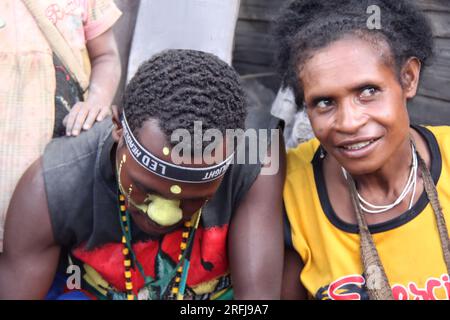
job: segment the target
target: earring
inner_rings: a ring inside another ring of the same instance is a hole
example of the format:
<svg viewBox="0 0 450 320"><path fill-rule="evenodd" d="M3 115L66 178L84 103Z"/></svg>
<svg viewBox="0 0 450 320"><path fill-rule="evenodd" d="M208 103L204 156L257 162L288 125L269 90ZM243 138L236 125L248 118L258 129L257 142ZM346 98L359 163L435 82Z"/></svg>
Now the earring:
<svg viewBox="0 0 450 320"><path fill-rule="evenodd" d="M126 157L127 156L123 155L122 160L120 162L119 167L117 173L117 178L119 187L120 189L122 185L121 184L121 173L123 164L126 162ZM123 192L122 190L121 192Z"/></svg>
<svg viewBox="0 0 450 320"><path fill-rule="evenodd" d="M122 168L123 165L126 161L126 157L125 153L122 157L122 158L119 164L119 171L118 169L119 173L118 171L119 175L119 179L120 179L120 175Z"/></svg>
<svg viewBox="0 0 450 320"><path fill-rule="evenodd" d="M132 189L133 187L131 183L128 189L127 198L127 202L129 205L130 201L131 193L132 193Z"/></svg>
<svg viewBox="0 0 450 320"><path fill-rule="evenodd" d="M319 155L320 159L324 159L326 154L325 153L324 149L323 148L321 144L319 147L320 150L320 154Z"/></svg>

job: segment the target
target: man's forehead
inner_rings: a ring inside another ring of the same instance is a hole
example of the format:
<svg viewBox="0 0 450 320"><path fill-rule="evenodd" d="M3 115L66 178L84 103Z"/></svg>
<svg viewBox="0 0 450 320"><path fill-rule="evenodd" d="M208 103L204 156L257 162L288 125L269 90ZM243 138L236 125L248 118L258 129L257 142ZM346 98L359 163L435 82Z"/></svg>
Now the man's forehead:
<svg viewBox="0 0 450 320"><path fill-rule="evenodd" d="M178 182L170 180L152 173L139 166L134 159L130 160L137 164L133 166L127 166L125 170L130 178L132 183L142 191L146 193L155 194L168 198L176 198L182 200L187 200L211 197L215 192L216 186L220 180L201 183L196 183Z"/></svg>
<svg viewBox="0 0 450 320"><path fill-rule="evenodd" d="M125 114L122 119L123 135L125 144L129 152L135 161L142 167L148 171L167 179L179 182L202 183L215 180L224 175L233 158L231 156L224 161L214 164L210 164L204 161L203 154L200 153L201 161L192 165L190 157L186 163L184 157L179 158L180 162L175 162L174 153L170 152L166 138L162 130L151 121L146 121L138 131L135 137L128 124Z"/></svg>
<svg viewBox="0 0 450 320"><path fill-rule="evenodd" d="M170 160L169 156L165 155L164 149L170 146L168 139L161 129L158 120L154 119L149 119L144 121L141 127L137 131L136 137L138 141L145 149L158 156L166 160Z"/></svg>

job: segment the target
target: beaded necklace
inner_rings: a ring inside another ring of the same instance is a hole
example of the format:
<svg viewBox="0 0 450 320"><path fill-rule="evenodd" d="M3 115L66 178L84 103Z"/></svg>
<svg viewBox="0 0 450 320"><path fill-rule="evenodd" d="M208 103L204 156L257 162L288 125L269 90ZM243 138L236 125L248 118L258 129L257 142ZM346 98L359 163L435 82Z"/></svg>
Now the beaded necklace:
<svg viewBox="0 0 450 320"><path fill-rule="evenodd" d="M418 163L417 156L414 144L411 142L412 163L408 179L405 186L401 193L394 202L386 205L376 205L372 204L363 198L360 194L356 188L356 194L358 198L360 208L365 212L369 214L382 214L388 211L402 203L409 193L412 193L409 204L408 211L412 208L417 186L417 181ZM349 175L345 169L342 166L341 169L346 180L347 180Z"/></svg>
<svg viewBox="0 0 450 320"><path fill-rule="evenodd" d="M360 253L364 271L364 275L367 280L370 276L370 269L379 271L379 276L377 285L368 285L367 290L370 300L392 300L394 299L391 287L384 268L374 242L364 215L360 206L355 183L352 177L348 175L347 184L350 192L352 204L356 215L359 230L360 240ZM440 238L444 261L447 268L447 273L450 273L450 241L446 224L436 187L430 172L425 162L418 151L416 146L414 140L411 140L415 150L418 162L418 166L421 172L424 188L434 213L437 224L438 233Z"/></svg>
<svg viewBox="0 0 450 320"><path fill-rule="evenodd" d="M160 281L156 281L150 276L145 275L143 267L139 262L131 246L131 233L130 218L125 203L125 196L119 192L119 207L120 223L122 231L122 241L123 247L122 252L124 257L126 298L129 300L136 300L137 298L133 291L133 284L131 276L132 261L144 279L146 284L151 288L153 285L157 285ZM201 218L202 208L190 220L185 222L182 233L182 239L180 245L181 252L178 258L178 262L175 268L176 272L172 279L173 283L170 296L171 299L183 300L185 292L188 273L190 265L190 258L194 242L193 240ZM165 293L163 291L159 298Z"/></svg>

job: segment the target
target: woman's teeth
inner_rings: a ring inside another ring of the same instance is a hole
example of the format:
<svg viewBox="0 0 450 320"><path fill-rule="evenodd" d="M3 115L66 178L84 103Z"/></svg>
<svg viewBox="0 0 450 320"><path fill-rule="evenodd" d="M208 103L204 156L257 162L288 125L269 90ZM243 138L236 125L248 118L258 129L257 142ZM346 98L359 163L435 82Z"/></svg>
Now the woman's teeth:
<svg viewBox="0 0 450 320"><path fill-rule="evenodd" d="M369 140L371 141L362 142L346 146L342 147L345 149L348 150L358 150L363 148L367 146L373 142L375 141L373 140Z"/></svg>

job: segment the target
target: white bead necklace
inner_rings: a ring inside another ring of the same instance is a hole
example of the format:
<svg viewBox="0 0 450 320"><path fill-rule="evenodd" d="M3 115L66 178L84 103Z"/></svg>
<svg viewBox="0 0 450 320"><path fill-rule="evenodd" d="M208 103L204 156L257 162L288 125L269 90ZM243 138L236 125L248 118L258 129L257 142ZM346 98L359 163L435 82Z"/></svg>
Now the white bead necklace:
<svg viewBox="0 0 450 320"><path fill-rule="evenodd" d="M412 195L410 201L408 209L412 208L415 195L416 191L417 181L417 176L418 164L417 155L413 144L411 144L412 152L412 164L409 176L406 184L403 190L399 196L395 201L390 204L384 205L376 205L372 204L363 198L357 190L357 195L360 203L359 204L362 210L368 213L373 214L380 214L385 212L395 207L401 203L412 190ZM348 179L348 174L346 170L341 166L345 179Z"/></svg>

